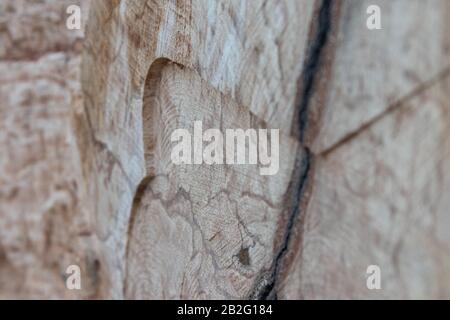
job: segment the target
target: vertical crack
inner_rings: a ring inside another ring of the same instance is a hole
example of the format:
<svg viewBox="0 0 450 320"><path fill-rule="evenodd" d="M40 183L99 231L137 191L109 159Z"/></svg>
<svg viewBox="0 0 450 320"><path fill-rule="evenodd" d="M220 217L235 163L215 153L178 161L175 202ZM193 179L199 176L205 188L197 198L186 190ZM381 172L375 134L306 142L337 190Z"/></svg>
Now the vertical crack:
<svg viewBox="0 0 450 320"><path fill-rule="evenodd" d="M290 196L287 203L290 205L287 207L288 216L280 247L277 250L270 269L262 274L257 281L249 297L248 298L262 300L277 299L277 294L276 289L280 271L283 265L283 260L288 252L294 229L301 211L301 205L310 174L313 161L313 155L307 147L304 147L300 157L297 158L292 180L289 188L292 192L287 191ZM308 51L305 62L302 75L302 88L300 92L300 100L298 110L298 119L297 128L301 145L304 145L304 137L308 122L308 109L311 98L314 92L314 83L318 72L320 68L321 57L328 40L329 33L331 28L332 10L332 0L323 0L318 11L318 21L314 36Z"/></svg>
<svg viewBox="0 0 450 320"><path fill-rule="evenodd" d="M282 266L282 260L287 254L292 236L292 231L300 212L300 207L302 194L303 194L309 178L312 161L312 154L308 149L304 149L304 154L297 158L294 171L295 176L299 176L299 179L294 179L289 187L291 196L289 203L293 204L288 209L289 214L282 240L281 245L277 251L273 261L271 269L260 277L250 296L251 299L264 300L277 299L276 288L276 282Z"/></svg>
<svg viewBox="0 0 450 320"><path fill-rule="evenodd" d="M331 29L331 13L332 7L331 0L323 0L318 16L318 26L312 43L309 48L303 70L302 79L302 84L303 86L300 95L298 125L298 129L300 142L304 143L304 138L306 127L307 127L308 117L307 118L309 104L313 93L314 82L319 68L322 52L327 42L330 29Z"/></svg>

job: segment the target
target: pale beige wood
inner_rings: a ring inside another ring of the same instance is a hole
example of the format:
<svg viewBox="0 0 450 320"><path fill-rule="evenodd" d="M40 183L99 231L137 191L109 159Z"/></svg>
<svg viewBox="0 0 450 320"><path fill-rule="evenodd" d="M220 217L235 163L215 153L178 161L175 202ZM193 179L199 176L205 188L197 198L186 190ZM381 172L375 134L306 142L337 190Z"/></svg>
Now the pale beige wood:
<svg viewBox="0 0 450 320"><path fill-rule="evenodd" d="M23 186L25 177L16 176L19 171L33 168L29 163L16 163L17 169L11 170L12 158L5 159L3 170L13 177L4 184L7 191L19 183L19 192L40 195L23 201L30 211L22 212L17 198L6 197L2 203L2 217L5 229L17 223L10 233L3 233L2 243L4 267L16 269L17 276L8 277L6 272L1 272L5 296L43 297L96 297L123 298L127 278L133 286L139 277L165 278L167 270L160 268L126 277L128 235L134 233L135 226L130 226L132 207L140 183L148 177L143 140L145 122L142 117L144 86L150 66L161 57L190 69L190 77L196 76L197 88L208 88L204 101L210 101L219 95L224 110L244 109L240 112L211 110L214 115L249 124L249 117L283 130L283 145L291 143L289 122L294 114L298 76L302 69L314 1L200 1L179 3L160 1L81 1L86 30L70 31L64 28L66 1L56 4L46 1L29 6L24 2L7 1L4 5L7 21L20 16L21 23L12 23L2 34L2 68L8 71L4 83L13 79L12 88L26 88L26 81L30 80L34 97L23 104L32 110L38 110L44 85L54 95L61 94L64 100L58 97L60 112L52 116L50 101L42 101L42 127L54 128L56 138L64 142L62 147L50 137L45 144L17 151L20 158L56 153L54 157L43 160L37 167L53 172L57 189L67 181L74 181L70 206L62 210L57 209L58 215L66 212L70 219L63 224L45 208L40 215L39 205L51 205L56 194L48 174L32 178L31 193ZM219 204L242 207L242 217L229 214L215 218L228 220L231 229L215 242L225 244L225 248L213 250L206 246L190 248L198 250L203 269L223 273L220 277L210 274L191 276L191 282L204 284L211 280L218 284L206 291L208 296L241 298L259 290L273 273L273 250L278 250L290 213L284 210L284 199L295 161L301 161L302 152L295 147L283 148L282 173L274 178L260 178L254 170L249 172L232 171L215 182L233 196L228 200L220 198ZM15 228L28 228L27 223L19 222L24 214L37 223L33 244L42 248L50 231L42 223L44 214L49 216L48 224L58 230L64 224L60 242L73 244L74 248L55 255L52 242L46 250L51 259L59 259L56 264L42 262L42 251L26 245L14 255L14 244L23 236ZM64 271L67 264L79 264L82 269L84 289L80 292L64 290ZM192 226L197 237L207 237L218 223L204 218L198 227ZM169 297L197 297L202 287L188 291L178 290L178 283L167 287ZM6 113L22 95L5 86L2 93ZM31 272L40 273L47 277L47 285L41 289L42 281L23 281L24 277ZM236 254L249 264L246 270L238 266L224 266L224 262L236 262ZM240 235L244 227L261 238L260 243ZM19 132L18 136L39 141L40 132ZM45 83L40 84L33 74L37 65L42 65L42 77ZM197 186L202 193L214 190L209 184ZM160 296L165 288L160 287L151 296L139 295L143 298ZM211 257L222 260L219 270L211 264ZM141 237L143 242L151 242L152 232ZM47 82L55 80L62 89L50 87ZM195 184L194 172L184 178ZM233 225L239 219L249 219L248 226L243 223ZM270 214L265 222L261 215L266 209ZM20 72L9 68L14 60ZM161 221L161 228L170 228L171 224ZM192 100L182 112L190 112ZM261 276L262 269L267 269L269 276ZM217 108L198 100L206 108ZM144 227L152 227L152 221L143 223ZM80 240L87 248L76 245ZM77 231L69 232L73 224ZM252 200L251 194L262 201ZM231 183L224 177L233 177ZM16 268L22 262L23 269Z"/></svg>
<svg viewBox="0 0 450 320"><path fill-rule="evenodd" d="M447 177L443 168L447 154L448 119L447 114L449 94L448 86L449 62L449 3L445 1L346 1L342 3L338 28L331 35L331 49L324 55L333 61L320 66L315 81L316 86L308 107L308 121L305 127L305 141L315 156L313 190L304 217L301 246L281 283L280 298L448 298L447 275L445 270L448 265L448 239L438 239L432 232L439 227L441 236L449 232L446 220L447 193ZM369 4L378 4L382 10L382 30L370 31L363 27L366 16L361 14ZM371 291L366 288L367 269L368 265L379 265L382 272L383 290Z"/></svg>
<svg viewBox="0 0 450 320"><path fill-rule="evenodd" d="M98 198L94 210L97 222L97 231L104 247L102 263L110 281L107 296L123 298L126 263L126 250L130 217L137 187L147 175L145 166L141 112L143 101L145 79L151 66L157 59L164 58L190 69L211 87L229 97L229 104L242 106L271 127L280 128L285 136L290 134L290 122L294 114L297 91L297 79L303 65L314 1L257 1L253 2L231 1L214 2L204 1L186 2L176 5L171 2L148 2L136 1L120 2L99 1L92 5L86 40L86 51L83 57L83 92L86 98L86 118L79 118L82 135L89 137L81 148L84 153L85 175L90 178L87 189ZM221 280L221 285L229 286L220 293L212 291L206 295L213 297L222 296L244 297L249 295L251 285L260 286L265 280L254 281L256 274L237 289L231 289L229 282L238 282L243 280ZM270 189L287 190L289 179L273 184ZM179 290L168 293L170 297L189 297L186 293ZM241 238L235 227L233 233L226 236L234 241ZM165 270L154 271L154 278L166 277ZM211 277L205 273L204 279L201 274L195 281L204 282ZM268 243L273 237L273 230L264 235ZM233 245L233 249L247 245L240 240ZM297 158L296 153L292 150L285 160ZM266 261L254 270L259 270L270 262ZM214 109L215 105L205 104L204 108ZM152 297L161 296L159 288ZM242 172L242 181L246 181L246 174ZM266 194L262 199L270 200L270 195ZM259 209L255 210L254 216L259 216Z"/></svg>
<svg viewBox="0 0 450 320"><path fill-rule="evenodd" d="M313 190L304 221L302 247L284 283L281 295L285 298L297 298L318 299L328 298L445 299L449 297L450 233L449 199L450 177L446 172L450 158L450 130L449 113L450 73L426 88L371 125L351 140L330 152L316 158ZM369 265L377 265L381 268L382 290L368 290L366 286L366 270Z"/></svg>
<svg viewBox="0 0 450 320"><path fill-rule="evenodd" d="M262 271L270 269L275 250L274 245L277 231L283 232L282 216L289 214L283 211L284 203L296 156L302 157L296 141L286 136L281 137L280 156L283 161L277 175L261 176L259 166L247 164L237 165L176 165L172 163L170 135L174 130L182 128L193 132L194 121L202 121L203 130L220 129L222 133L227 129L267 128L266 124L258 120L247 110L212 88L193 71L168 62L157 62L150 71L144 94L144 131L151 131L153 138L144 140L144 148L150 168L138 194L132 212L126 259L127 269L125 294L127 298L156 298L160 299L193 298L241 298L249 295L255 282Z"/></svg>
<svg viewBox="0 0 450 320"><path fill-rule="evenodd" d="M317 137L312 138L311 147L314 153L319 153L331 147L357 130L362 126L381 114L392 105L441 74L449 66L450 34L450 3L446 0L432 0L428 1L414 0L363 0L350 0L343 2L339 24L336 31L336 45L331 72L326 80L326 90L317 94L326 97L313 99L311 109L323 109L317 131ZM367 17L366 10L369 5L378 5L381 10L382 30L369 30L365 27Z"/></svg>
<svg viewBox="0 0 450 320"><path fill-rule="evenodd" d="M6 0L0 3L0 187L0 298L87 298L96 296L100 277L95 239L91 224L91 211L87 205L80 165L81 161L73 128L73 112L80 109L80 59L83 30L70 32L65 27L65 9L69 3L80 3L76 1L51 1L39 2ZM79 264L84 271L82 275L83 291L67 291L65 284L65 270L69 264Z"/></svg>
<svg viewBox="0 0 450 320"><path fill-rule="evenodd" d="M445 168L448 145L449 4L446 0L336 1L309 0L257 1L153 1L131 0L23 1L4 0L0 5L0 298L348 298L449 297L448 270L448 178ZM208 128L279 128L281 140L280 170L276 176L261 176L255 166L174 166L169 159L170 132L179 125L190 127L195 119L202 119ZM364 272L370 263L381 266L384 291L367 292ZM70 263L81 266L83 290L71 291L65 288L65 270ZM82 5L82 30L65 29L65 8L70 4ZM382 31L367 31L365 7L377 3L382 9Z"/></svg>

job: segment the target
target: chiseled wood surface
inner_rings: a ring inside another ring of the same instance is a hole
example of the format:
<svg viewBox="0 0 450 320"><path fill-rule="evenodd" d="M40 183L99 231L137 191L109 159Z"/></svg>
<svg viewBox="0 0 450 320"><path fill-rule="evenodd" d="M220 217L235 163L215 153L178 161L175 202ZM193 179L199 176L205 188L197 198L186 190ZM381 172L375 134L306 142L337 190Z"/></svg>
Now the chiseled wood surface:
<svg viewBox="0 0 450 320"><path fill-rule="evenodd" d="M79 298L194 298L433 298L450 298L448 201L449 175L446 171L449 145L449 3L445 0L374 0L192 1L90 0L29 2L6 0L0 4L0 271L0 297ZM275 176L261 176L256 166L174 166L170 161L170 132L179 126L191 128L194 120L202 120L205 128L280 128L280 171ZM74 31L65 29L65 8L74 2L82 6L83 30ZM371 3L381 6L383 30L367 31L365 8ZM81 265L83 290L66 290L65 268L71 264ZM372 264L381 266L383 290L369 291L366 287L366 267Z"/></svg>
<svg viewBox="0 0 450 320"><path fill-rule="evenodd" d="M292 212L281 215L280 202L288 187L297 182L281 177L267 181L272 185L260 189L264 183L253 171L238 173L232 171L216 179L217 186L202 184L201 175L191 174L189 183L198 183L197 189L204 202L210 191L226 188L232 196L230 201L219 192L217 201L228 210L215 219L211 203L209 218L202 218L202 225L192 226L184 231L204 239L211 239L210 230L216 230L216 219L220 218L230 224L237 217L230 207L233 203L244 211L252 200L248 192L261 196L262 207L254 207L251 211L258 222L261 211L273 204L275 214L264 224L251 233L265 235L261 244L250 246L250 239L242 238L239 225L233 225L230 232L216 238L212 243L193 243L192 252L201 251L198 255L186 256L174 266L177 276L164 292L167 273L163 266L167 265L168 254L155 256L165 245L149 251L149 258L142 257L142 264L149 259L162 266L150 269L134 261L138 256L132 253L133 262L128 266L131 271L138 270L139 274L130 275L127 269L127 247L140 246L137 240L129 245L130 235L136 232L142 243L151 243L154 231L149 232L147 239L138 226L130 226L132 208L138 186L148 175L145 165L143 133L146 122L141 118L146 84L155 62L162 58L191 70L210 88L211 97L205 96L200 108L209 108L217 116L236 117L233 110L240 106L272 128L280 128L281 123L289 123L294 114L297 88L297 78L302 69L314 3L310 1L255 2L227 1L220 2L200 1L179 3L130 1L117 3L104 1L92 3L89 22L87 26L82 71L82 81L86 112L78 119L81 135L86 138L80 141L85 175L91 179L85 188L99 200L93 204L96 223L96 231L105 249L102 253L103 273L108 280L105 295L120 298L126 295L141 297L239 297L269 295L279 271L284 252L276 260L270 253L282 250L285 239L285 228L291 229ZM283 159L283 172L302 171L303 160L292 147L288 156ZM242 248L254 265L244 271L235 266L235 258ZM227 97L225 111L214 111L215 106L205 101L216 101L214 89ZM184 112L191 112L190 120L202 114L194 112L193 107L202 101L192 100ZM152 227L150 218L141 217L139 207L136 221L143 221L144 231ZM195 217L202 208L195 204L194 208L188 206L186 215ZM189 89L192 98L202 94L198 85ZM284 125L281 130L284 136L289 137L290 125ZM195 197L187 192L186 206L194 202ZM174 221L165 219L160 222L170 228ZM157 286L151 294L148 283ZM274 194L266 193L262 190L276 190ZM172 188L184 185L180 180ZM181 282L186 274L185 288ZM139 289L142 278L147 279ZM227 252L225 256L220 256L225 248ZM224 280L223 274L228 274L229 279ZM261 252L263 246L267 251Z"/></svg>
<svg viewBox="0 0 450 320"><path fill-rule="evenodd" d="M283 161L277 174L263 176L256 165L174 165L170 160L171 151L170 134L179 127L193 132L194 121L202 121L203 129L220 129L222 133L227 129L267 128L266 124L255 118L246 108L238 106L234 101L213 89L193 71L168 62L157 61L151 68L144 91L144 133L148 132L144 145L148 174L140 186L141 194L136 194L130 220L126 260L125 297L169 299L180 298L228 298L237 299L248 295L261 273L271 268L273 257L277 252L275 235L284 232L285 200L296 159L303 156L297 141L287 136L280 139L280 157Z"/></svg>

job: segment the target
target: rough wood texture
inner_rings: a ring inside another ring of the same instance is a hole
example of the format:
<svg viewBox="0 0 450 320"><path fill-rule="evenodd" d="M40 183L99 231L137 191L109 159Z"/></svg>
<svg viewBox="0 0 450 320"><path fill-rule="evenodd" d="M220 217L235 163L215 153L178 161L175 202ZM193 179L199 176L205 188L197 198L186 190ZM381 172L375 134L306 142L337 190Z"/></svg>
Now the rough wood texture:
<svg viewBox="0 0 450 320"><path fill-rule="evenodd" d="M0 39L0 148L0 298L51 298L90 297L95 296L98 285L96 249L91 236L90 218L92 211L87 209L80 165L81 161L73 128L73 114L82 103L80 93L80 61L81 47L77 45L83 35L81 31L69 32L65 27L65 9L69 1L54 2L2 1L0 5L1 18ZM71 264L79 264L84 269L83 280L85 290L77 292L67 290L64 281L66 267Z"/></svg>
<svg viewBox="0 0 450 320"><path fill-rule="evenodd" d="M213 89L194 72L171 63L157 61L152 66L145 86L143 111L144 153L148 171L136 193L130 219L131 223L127 241L125 296L129 298L241 298L248 295L261 272L270 269L275 250L274 245L277 229L283 230L284 201L297 154L298 143L289 137L281 137L280 156L284 160L278 174L271 176L260 175L258 166L246 165L174 165L170 158L171 151L170 134L179 127L193 130L194 121L202 121L203 129L220 129L223 133L227 129L267 128L267 125L254 118L246 108L240 107L232 100ZM160 273L153 270L165 270Z"/></svg>
<svg viewBox="0 0 450 320"><path fill-rule="evenodd" d="M312 150L316 153L326 150L349 136L410 94L415 90L424 86L450 68L449 54L450 46L450 23L450 2L441 0L419 1L396 0L390 1L351 0L343 2L339 25L336 25L336 45L332 72L326 79L326 98L317 100L316 104L312 104L311 109L323 109L318 127L318 134L311 143ZM372 31L364 27L366 20L365 9L372 4L378 4L382 10L382 30Z"/></svg>
<svg viewBox="0 0 450 320"><path fill-rule="evenodd" d="M329 44L334 47L332 70L326 79L321 78L316 82L327 81L312 94L304 138L315 156L313 189L309 203L303 215L301 248L298 252L280 289L280 296L289 298L449 298L448 275L449 260L448 175L444 168L449 156L448 148L450 52L449 21L450 8L448 1L344 1L340 11L341 19ZM357 27L365 23L361 14L371 3L378 3L383 11L383 30L373 32ZM368 290L365 285L366 269L370 265L378 265L383 273L382 290Z"/></svg>
<svg viewBox="0 0 450 320"><path fill-rule="evenodd" d="M450 3L445 0L379 0L187 1L137 0L19 1L5 0L0 5L0 298L255 298L449 298L450 222L448 216L450 176L444 168L449 159L450 58ZM280 170L275 176L260 176L257 166L174 166L170 161L170 134L176 127L192 128L194 120L202 120L205 128L280 128ZM76 2L82 6L83 29L72 31L65 28L65 7ZM381 6L383 30L367 31L365 10L370 3ZM75 263L82 269L82 291L65 289L65 269ZM383 290L369 291L366 287L366 268L373 263L381 266Z"/></svg>

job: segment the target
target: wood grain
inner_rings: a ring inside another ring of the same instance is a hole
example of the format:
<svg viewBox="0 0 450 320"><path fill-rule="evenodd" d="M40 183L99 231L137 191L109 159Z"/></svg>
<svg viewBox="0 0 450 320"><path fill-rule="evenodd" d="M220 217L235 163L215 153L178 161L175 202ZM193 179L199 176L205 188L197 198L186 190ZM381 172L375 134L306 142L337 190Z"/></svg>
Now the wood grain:
<svg viewBox="0 0 450 320"><path fill-rule="evenodd" d="M261 271L269 269L272 262L276 233L282 224L283 206L298 147L296 141L287 137L281 138L280 157L284 160L277 175L261 176L257 165L174 165L170 158L171 151L170 134L176 129L183 128L193 132L194 121L202 121L203 129L220 129L223 133L227 129L267 128L266 124L257 119L247 110L212 88L193 71L168 62L162 67L160 62L155 62L150 71L146 84L144 95L144 121L143 126L154 132L154 139L146 139L149 145L144 145L150 166L149 175L144 178L141 193L136 195L131 219L126 260L127 267L125 294L127 298L157 298L161 299L188 298L240 298L248 295Z"/></svg>
<svg viewBox="0 0 450 320"><path fill-rule="evenodd" d="M449 222L447 218L449 175L446 171L449 145L449 2L445 0L338 0L173 1L151 0L45 1L3 0L0 9L0 298L194 299L215 298L237 299L362 298L449 298ZM261 176L257 166L210 165L176 166L170 161L170 135L176 127L191 128L195 120L202 120L205 128L280 128L280 171L274 176ZM370 292L366 286L366 267L372 263L381 266L383 290ZM370 31L365 26L367 5L376 4L382 8L382 30ZM82 30L69 30L64 26L68 4L82 6ZM68 290L65 285L67 265L81 266L82 290Z"/></svg>
<svg viewBox="0 0 450 320"><path fill-rule="evenodd" d="M446 169L450 154L448 117L450 110L448 97L450 86L450 72L400 105L396 109L368 127L355 138L329 153L316 158L316 168L311 198L306 213L302 249L281 290L283 298L298 298L317 299L330 298L347 299L351 298L364 299L398 298L403 299L443 299L449 296L448 280L450 276L448 269L450 261L448 208L450 204L447 194L450 181ZM382 290L367 290L365 283L367 275L366 270L369 265L380 265L382 278Z"/></svg>

